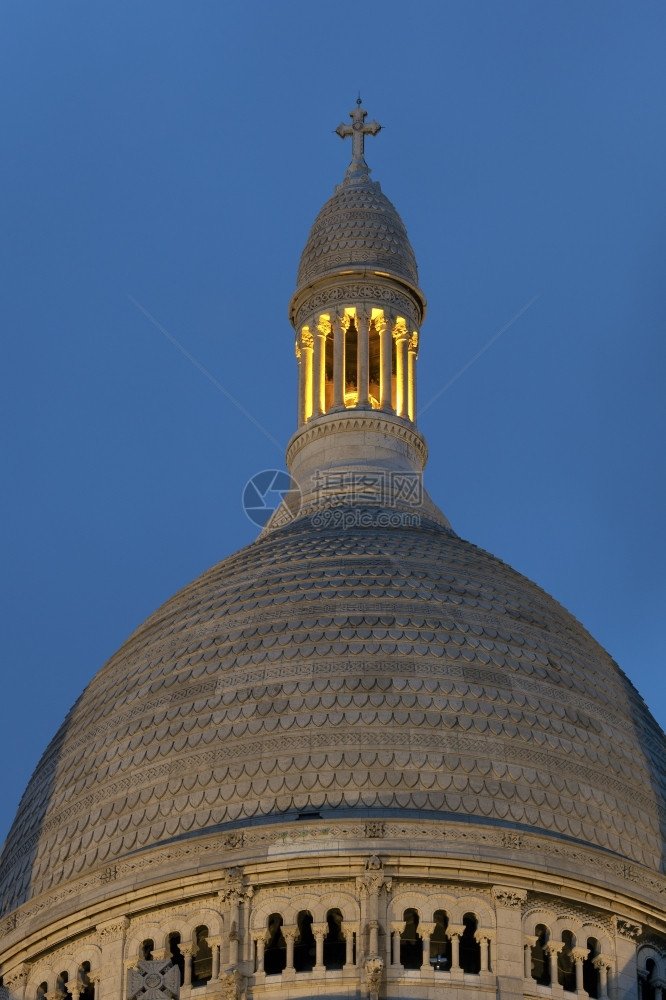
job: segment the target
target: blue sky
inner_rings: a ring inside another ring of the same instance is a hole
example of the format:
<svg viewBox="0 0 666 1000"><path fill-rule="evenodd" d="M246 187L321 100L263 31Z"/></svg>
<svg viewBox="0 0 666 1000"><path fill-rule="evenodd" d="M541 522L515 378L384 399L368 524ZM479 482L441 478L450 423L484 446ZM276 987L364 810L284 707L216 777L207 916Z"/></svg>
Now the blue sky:
<svg viewBox="0 0 666 1000"><path fill-rule="evenodd" d="M244 484L257 470L282 466L282 452L147 319L146 310L283 446L295 428L295 360L286 309L309 226L347 167L350 151L333 132L361 92L369 114L385 127L367 146L368 163L407 225L430 309L421 337L419 396L424 405L529 302L530 306L426 411L420 424L431 448L426 485L457 531L536 580L574 613L619 662L665 725L663 626L666 598L664 336L666 9L662 4L603 2L307 2L4 2L0 12L0 92L3 101L2 384L3 771L0 780L0 838L41 752L87 681L141 621L182 585L257 535L239 503Z"/></svg>

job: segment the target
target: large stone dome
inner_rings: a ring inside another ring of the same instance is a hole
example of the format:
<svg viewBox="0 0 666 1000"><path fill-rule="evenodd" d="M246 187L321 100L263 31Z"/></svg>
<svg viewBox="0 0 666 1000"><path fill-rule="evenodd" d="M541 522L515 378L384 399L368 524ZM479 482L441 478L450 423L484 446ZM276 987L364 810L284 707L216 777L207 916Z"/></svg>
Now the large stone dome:
<svg viewBox="0 0 666 1000"><path fill-rule="evenodd" d="M531 582L500 561L433 522L418 527L317 527L304 518L269 534L207 572L160 608L101 670L81 696L45 754L28 787L2 856L4 910L85 874L181 839L319 812L324 820L353 814L401 818L422 816L538 833L545 843L595 846L614 859L662 870L664 747L660 731L625 675L571 615Z"/></svg>
<svg viewBox="0 0 666 1000"><path fill-rule="evenodd" d="M498 1000L538 999L659 1000L666 977L665 847L666 743L659 728L623 672L566 610L518 572L456 535L422 485L428 448L417 427L417 364L425 306L411 246L394 207L369 180L363 138L379 132L359 102L337 134L352 139L352 160L344 181L318 216L306 246L290 311L297 366L298 425L286 452L289 486L256 542L210 569L157 610L90 682L45 752L26 790L0 859L0 1000Z"/></svg>

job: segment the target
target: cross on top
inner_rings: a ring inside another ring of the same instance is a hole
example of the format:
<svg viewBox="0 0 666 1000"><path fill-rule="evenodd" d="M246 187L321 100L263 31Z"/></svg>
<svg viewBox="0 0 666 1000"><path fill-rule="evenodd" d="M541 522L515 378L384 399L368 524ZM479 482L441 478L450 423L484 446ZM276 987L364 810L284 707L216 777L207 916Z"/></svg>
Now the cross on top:
<svg viewBox="0 0 666 1000"><path fill-rule="evenodd" d="M352 163L364 163L364 141L365 135L375 135L381 130L381 125L374 120L368 123L364 121L368 114L361 106L361 99L360 94L356 102L357 106L350 114L352 125L340 124L335 131L343 139L352 136Z"/></svg>

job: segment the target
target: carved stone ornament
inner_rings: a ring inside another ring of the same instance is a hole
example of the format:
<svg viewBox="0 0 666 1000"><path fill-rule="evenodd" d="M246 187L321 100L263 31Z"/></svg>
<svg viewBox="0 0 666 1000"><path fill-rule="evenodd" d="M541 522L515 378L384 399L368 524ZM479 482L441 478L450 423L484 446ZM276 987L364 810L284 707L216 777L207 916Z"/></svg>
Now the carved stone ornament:
<svg viewBox="0 0 666 1000"><path fill-rule="evenodd" d="M498 905L506 907L515 908L520 908L527 898L527 891L520 889L516 889L499 886L493 886L491 892L493 898Z"/></svg>
<svg viewBox="0 0 666 1000"><path fill-rule="evenodd" d="M138 961L136 968L128 970L127 1000L175 1000L180 996L180 972L177 966L168 961L154 961Z"/></svg>
<svg viewBox="0 0 666 1000"><path fill-rule="evenodd" d="M224 1000L244 1000L246 993L246 979L237 968L230 968L221 973L219 978L221 993Z"/></svg>
<svg viewBox="0 0 666 1000"><path fill-rule="evenodd" d="M98 941L102 947L106 944L124 939L125 932L129 925L129 920L125 916L105 923L98 924L96 928Z"/></svg>
<svg viewBox="0 0 666 1000"><path fill-rule="evenodd" d="M366 984L368 993L372 1000L376 1000L380 988L384 965L383 960L379 957L371 957L366 960L365 965Z"/></svg>
<svg viewBox="0 0 666 1000"><path fill-rule="evenodd" d="M367 859L365 865L366 871L378 871L383 869L383 864L380 858L376 855L373 855Z"/></svg>
<svg viewBox="0 0 666 1000"><path fill-rule="evenodd" d="M223 874L223 884L218 893L218 897L222 903L227 903L234 902L241 903L251 899L255 889L247 884L247 878L244 876L242 867L233 867L225 870Z"/></svg>
<svg viewBox="0 0 666 1000"><path fill-rule="evenodd" d="M367 838L382 838L385 836L386 824L382 822L375 821L365 823L365 834Z"/></svg>
<svg viewBox="0 0 666 1000"><path fill-rule="evenodd" d="M642 932L642 926L636 922L618 918L617 921L617 931L620 936L628 939L634 942L638 940Z"/></svg>
<svg viewBox="0 0 666 1000"><path fill-rule="evenodd" d="M381 871L371 873L357 877L356 882L357 893L361 896L368 896L374 893L378 894L383 890L387 892L390 890L392 879L385 877Z"/></svg>
<svg viewBox="0 0 666 1000"><path fill-rule="evenodd" d="M28 965L22 965L10 971L3 976L4 987L8 990L10 994L23 994L27 981L29 969Z"/></svg>

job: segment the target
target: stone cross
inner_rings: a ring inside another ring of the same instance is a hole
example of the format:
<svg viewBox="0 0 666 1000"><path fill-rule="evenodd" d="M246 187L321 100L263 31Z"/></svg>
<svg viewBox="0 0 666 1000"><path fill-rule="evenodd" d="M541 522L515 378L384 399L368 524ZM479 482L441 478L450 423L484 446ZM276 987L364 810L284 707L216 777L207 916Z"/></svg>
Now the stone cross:
<svg viewBox="0 0 666 1000"><path fill-rule="evenodd" d="M335 131L343 139L352 136L352 162L364 161L364 141L365 135L375 135L381 130L381 125L374 120L366 124L364 120L367 116L367 112L361 106L361 100L360 95L356 102L357 107L349 113L352 120L352 125L340 124Z"/></svg>

